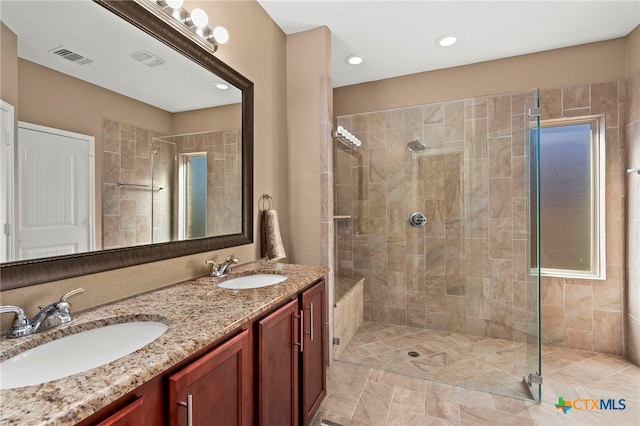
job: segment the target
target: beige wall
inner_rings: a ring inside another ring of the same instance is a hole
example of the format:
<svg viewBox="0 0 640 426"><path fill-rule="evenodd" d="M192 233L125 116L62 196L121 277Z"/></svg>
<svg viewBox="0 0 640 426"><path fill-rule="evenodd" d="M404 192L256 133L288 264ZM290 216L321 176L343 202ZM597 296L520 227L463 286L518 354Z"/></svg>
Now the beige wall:
<svg viewBox="0 0 640 426"><path fill-rule="evenodd" d="M627 77L631 77L634 73L640 71L640 24L627 36Z"/></svg>
<svg viewBox="0 0 640 426"><path fill-rule="evenodd" d="M612 40L537 53L405 76L334 89L334 112L336 116L438 102L479 96L514 92L536 88L554 88L621 80L625 78L626 54L626 37Z"/></svg>
<svg viewBox="0 0 640 426"><path fill-rule="evenodd" d="M203 132L212 132L230 129L238 129L242 127L242 105L240 103L217 107L172 114L171 121L171 134L175 135L179 134Z"/></svg>
<svg viewBox="0 0 640 426"><path fill-rule="evenodd" d="M286 71L285 36L257 2L241 1L199 2L185 1L185 7L190 10L197 7L203 8L217 23L226 27L231 35L229 43L221 47L216 56L255 83L255 100L254 129L255 137L254 204L261 193L270 193L281 207L280 216L283 225L283 241L288 248L288 221L286 122ZM29 314L34 314L37 305L48 303L58 298L67 290L83 286L87 291L73 300L74 310L81 310L204 274L207 270L205 260L212 257L220 260L232 252L244 262L257 259L260 255L257 209L254 209L254 243L240 247L199 254L87 276L3 292L2 303L23 305Z"/></svg>
<svg viewBox="0 0 640 426"><path fill-rule="evenodd" d="M291 239L287 257L293 263L328 266L333 267L334 259L333 188L332 143L332 125L331 34L326 26L287 36L287 129L289 181L289 233L297 238ZM328 301L328 328L329 342L333 337L333 270L327 275ZM329 359L332 359L332 345L328 345Z"/></svg>
<svg viewBox="0 0 640 426"><path fill-rule="evenodd" d="M18 108L18 83L17 40L17 36L7 27L2 23L0 23L0 49L2 60L0 63L0 99L14 106L14 108Z"/></svg>

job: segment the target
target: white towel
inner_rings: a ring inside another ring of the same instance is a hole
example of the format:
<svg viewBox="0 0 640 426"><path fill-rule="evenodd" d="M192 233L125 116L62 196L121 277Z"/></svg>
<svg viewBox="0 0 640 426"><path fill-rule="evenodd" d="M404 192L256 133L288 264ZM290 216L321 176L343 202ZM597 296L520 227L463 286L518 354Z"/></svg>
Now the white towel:
<svg viewBox="0 0 640 426"><path fill-rule="evenodd" d="M282 240L277 212L275 209L263 210L262 233L262 256L266 257L269 259L282 259L286 257L286 254Z"/></svg>

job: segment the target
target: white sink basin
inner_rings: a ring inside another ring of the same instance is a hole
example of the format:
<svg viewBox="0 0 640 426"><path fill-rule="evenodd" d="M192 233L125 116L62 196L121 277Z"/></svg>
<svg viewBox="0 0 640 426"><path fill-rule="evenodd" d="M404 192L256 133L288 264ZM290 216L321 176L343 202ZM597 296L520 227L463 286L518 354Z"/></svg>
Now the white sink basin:
<svg viewBox="0 0 640 426"><path fill-rule="evenodd" d="M284 275L274 274L253 274L231 279L218 284L219 287L230 289L250 289L270 286L285 281L288 277Z"/></svg>
<svg viewBox="0 0 640 426"><path fill-rule="evenodd" d="M39 384L58 379L92 369L116 360L131 353L145 346L159 337L168 329L168 325L160 322L148 321L141 321L116 324L97 328L70 335L48 342L19 354L5 361L0 364L0 389L9 389Z"/></svg>

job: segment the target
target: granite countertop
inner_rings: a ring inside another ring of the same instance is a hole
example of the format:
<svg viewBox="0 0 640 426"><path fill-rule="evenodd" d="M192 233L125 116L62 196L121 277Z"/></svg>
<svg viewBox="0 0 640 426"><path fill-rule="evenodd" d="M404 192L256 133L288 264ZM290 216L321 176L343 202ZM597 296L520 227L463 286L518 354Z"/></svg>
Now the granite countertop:
<svg viewBox="0 0 640 426"><path fill-rule="evenodd" d="M157 339L138 351L105 365L68 377L38 385L0 391L0 425L74 425L215 341L291 297L326 274L329 268L259 262L237 266L229 275L218 278L204 276L79 313L73 322L30 336L14 339L3 339L0 345L0 362L28 349L58 337L102 325L133 321L153 320L168 323L170 328ZM288 275L288 280L272 286L246 290L229 290L213 285L225 280L252 273L267 272Z"/></svg>

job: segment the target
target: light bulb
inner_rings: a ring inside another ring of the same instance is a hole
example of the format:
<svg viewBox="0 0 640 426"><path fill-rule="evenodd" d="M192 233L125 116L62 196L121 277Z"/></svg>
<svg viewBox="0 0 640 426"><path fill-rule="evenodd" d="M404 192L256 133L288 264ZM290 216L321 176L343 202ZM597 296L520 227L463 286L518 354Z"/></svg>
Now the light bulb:
<svg viewBox="0 0 640 426"><path fill-rule="evenodd" d="M337 132L339 133L343 133L344 129L343 126L338 126L337 128Z"/></svg>
<svg viewBox="0 0 640 426"><path fill-rule="evenodd" d="M191 21L195 26L199 28L203 28L207 26L208 22L208 17L205 11L201 9L197 8L191 12L190 17Z"/></svg>
<svg viewBox="0 0 640 426"><path fill-rule="evenodd" d="M167 5L173 9L178 9L182 7L184 2L183 0L165 0Z"/></svg>
<svg viewBox="0 0 640 426"><path fill-rule="evenodd" d="M224 27L218 26L213 29L213 35L216 42L220 44L224 44L228 42L229 38L229 33Z"/></svg>

